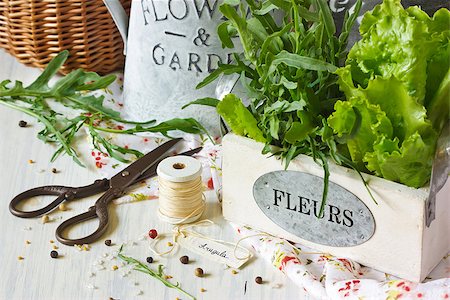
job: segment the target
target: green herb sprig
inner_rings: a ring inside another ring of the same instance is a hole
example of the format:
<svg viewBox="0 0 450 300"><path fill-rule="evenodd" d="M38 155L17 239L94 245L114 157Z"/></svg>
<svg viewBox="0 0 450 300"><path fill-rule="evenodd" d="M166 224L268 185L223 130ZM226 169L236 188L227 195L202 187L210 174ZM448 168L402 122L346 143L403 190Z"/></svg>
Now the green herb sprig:
<svg viewBox="0 0 450 300"><path fill-rule="evenodd" d="M118 257L129 264L134 265L134 270L147 274L162 282L166 286L177 290L192 299L195 300L196 298L181 288L178 281L175 285L169 281L165 279L165 276L163 270L163 266L161 265L158 266L158 270L156 271L150 268L145 264L136 259L122 254L123 244L119 250Z"/></svg>
<svg viewBox="0 0 450 300"><path fill-rule="evenodd" d="M224 47L234 48L233 38L239 36L243 51L235 56L235 62L231 64L223 64L197 86L200 88L215 81L220 75L239 74L242 85L246 88L250 104L246 107L237 96L230 94L220 102L209 99L198 99L191 104L215 105L219 113L235 133L266 143L262 153L272 153L280 157L287 167L293 158L301 154L309 155L324 168L324 184L320 216L323 213L328 191L329 168L327 158L331 157L339 164L346 164L337 153L338 147L334 139L333 133L326 121L330 115L337 100L343 96L339 89L338 76L334 73L344 62L349 34L363 3L358 0L352 13L345 15L342 33L336 35L336 27L326 0L273 0L257 1L253 0L239 1L225 0L219 9L227 19L218 27L218 35ZM285 16L283 22L276 22L272 13L273 9Z"/></svg>
<svg viewBox="0 0 450 300"><path fill-rule="evenodd" d="M105 89L116 80L116 75L100 76L93 72L88 72L78 69L59 79L50 87L50 82L67 59L70 52L64 50L52 60L41 74L33 83L25 88L21 81L16 81L12 85L10 80L0 81L0 104L22 112L34 118L45 127L38 134L38 138L45 142L54 144L57 148L51 159L52 162L62 154L68 154L78 165L83 166L74 147L74 143L81 128L87 127L91 137L94 148L102 152L106 151L112 158L122 162L129 162L129 155L139 158L144 155L141 152L116 145L100 134L105 132L131 135L144 132L157 132L169 137L169 132L177 130L193 134L208 133L195 119L173 119L154 125L155 120L150 120L146 122L133 122L121 118L120 113L103 105L104 96L94 96L92 92ZM100 127L105 123L115 124L120 123L131 125L135 127L122 130ZM61 104L76 113L76 117L69 117L65 114L55 110L55 104Z"/></svg>

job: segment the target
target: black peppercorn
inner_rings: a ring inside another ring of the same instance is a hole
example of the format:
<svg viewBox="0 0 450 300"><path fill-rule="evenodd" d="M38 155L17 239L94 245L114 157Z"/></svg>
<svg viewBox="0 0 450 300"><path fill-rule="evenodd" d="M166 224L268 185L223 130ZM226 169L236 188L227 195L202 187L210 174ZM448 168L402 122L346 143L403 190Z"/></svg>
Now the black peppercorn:
<svg viewBox="0 0 450 300"><path fill-rule="evenodd" d="M58 256L58 252L54 250L53 249L50 253L51 258L57 258Z"/></svg>
<svg viewBox="0 0 450 300"><path fill-rule="evenodd" d="M106 240L104 241L106 242L104 242L106 246L111 246L112 243L110 239Z"/></svg>
<svg viewBox="0 0 450 300"><path fill-rule="evenodd" d="M19 123L19 127L23 127L22 128L27 126L27 122L22 120L20 120Z"/></svg>
<svg viewBox="0 0 450 300"><path fill-rule="evenodd" d="M183 264L188 264L189 262L189 257L187 256L184 256L180 257L180 262Z"/></svg>
<svg viewBox="0 0 450 300"><path fill-rule="evenodd" d="M258 284L262 284L263 282L262 278L259 276L255 278L255 282Z"/></svg>
<svg viewBox="0 0 450 300"><path fill-rule="evenodd" d="M152 262L153 264L153 258L151 257L147 257L146 259L147 263L151 264Z"/></svg>

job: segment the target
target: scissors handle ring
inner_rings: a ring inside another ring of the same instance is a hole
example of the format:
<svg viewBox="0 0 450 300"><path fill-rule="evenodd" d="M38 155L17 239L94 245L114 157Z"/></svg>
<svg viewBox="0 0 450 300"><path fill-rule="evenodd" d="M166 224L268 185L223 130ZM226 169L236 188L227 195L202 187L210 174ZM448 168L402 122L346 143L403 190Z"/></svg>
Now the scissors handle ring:
<svg viewBox="0 0 450 300"><path fill-rule="evenodd" d="M56 207L65 200L74 196L71 192L72 188L61 186L43 186L26 191L18 195L11 200L9 207L10 212L14 215L18 217L27 218L31 218L39 216L44 214L50 211ZM23 211L17 208L18 204L33 197L38 196L42 196L45 195L53 195L58 197L56 199L46 206L40 209L33 211Z"/></svg>
<svg viewBox="0 0 450 300"><path fill-rule="evenodd" d="M109 180L105 179L97 180L92 184L87 186L74 188L73 187L59 186L43 186L28 190L18 195L12 199L9 205L9 209L12 214L18 217L25 218L33 218L42 215L51 211L64 201L68 201L79 198L82 198L93 195L106 190L109 188ZM57 198L45 207L32 211L23 211L17 208L18 204L25 202L34 196L57 196Z"/></svg>
<svg viewBox="0 0 450 300"><path fill-rule="evenodd" d="M103 196L99 198L94 206L90 207L88 211L79 215L73 217L67 220L60 224L56 230L56 236L57 240L63 244L71 246L76 245L88 244L96 241L104 234L107 229L109 224L109 220L107 206L110 201L118 196L118 192L113 189L109 189ZM71 239L65 236L64 237L64 232L74 226L95 218L99 218L99 223L98 228L91 234L83 238Z"/></svg>

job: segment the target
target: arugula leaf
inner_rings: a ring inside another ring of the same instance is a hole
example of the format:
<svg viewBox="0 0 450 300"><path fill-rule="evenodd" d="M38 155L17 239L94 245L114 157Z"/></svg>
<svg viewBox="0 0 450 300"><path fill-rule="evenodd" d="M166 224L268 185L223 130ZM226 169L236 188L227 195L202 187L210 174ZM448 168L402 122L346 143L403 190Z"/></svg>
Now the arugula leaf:
<svg viewBox="0 0 450 300"><path fill-rule="evenodd" d="M133 270L135 270L149 275L154 278L158 280L166 286L170 288L174 289L182 293L191 299L195 300L196 298L181 288L179 283L174 284L166 279L163 270L163 266L161 265L158 266L158 270L156 271L152 269L145 264L134 258L127 256L122 253L123 249L123 245L119 248L118 258L124 261L129 264L133 265Z"/></svg>
<svg viewBox="0 0 450 300"><path fill-rule="evenodd" d="M86 72L80 69L74 71L56 81L50 88L49 83L68 57L68 51L63 51L55 57L37 79L26 88L21 81L16 81L13 86L9 87L11 82L7 80L0 82L0 104L23 112L37 119L44 127L38 134L38 138L47 143L54 143L57 148L50 161L57 159L61 154L68 154L79 166L84 166L78 158L77 152L72 145L79 130L86 126L90 132L93 146L100 151L105 151L112 157L122 162L129 162L128 155L138 158L142 156L141 152L116 145L99 133L102 132L111 132L127 134L135 134L141 132L159 132L167 136L170 131L178 130L190 133L207 133L203 126L193 119L173 119L154 126L147 126L156 122L152 120L145 122L134 122L122 119L119 112L103 106L104 96L97 96L90 94L90 92L107 88L115 79L115 75L101 76L93 72ZM53 110L48 103L58 102L82 114L73 118L69 118L64 115ZM115 123L111 121L135 125L135 127L125 130L118 130L100 127L100 122Z"/></svg>
<svg viewBox="0 0 450 300"><path fill-rule="evenodd" d="M192 105L202 105L207 106L216 107L220 101L218 99L214 98L206 97L208 98L203 98L195 100L183 106L182 109L184 109Z"/></svg>
<svg viewBox="0 0 450 300"><path fill-rule="evenodd" d="M344 63L340 59L345 56L349 31L355 22L361 6L361 0L357 0L355 11L347 15L344 31L339 38L335 36L336 28L326 0L268 0L264 1L244 0L238 8L235 1L224 1L220 9L226 19L218 28L218 34L223 46L233 47L232 37L238 36L244 51L235 55L235 62L231 64L224 64L203 80L196 88L200 88L215 81L222 74L239 74L243 85L248 92L249 104L246 108L240 99L231 94L217 105L217 110L235 133L252 138L265 144L263 152L279 156L287 167L292 159L301 154L312 155L317 163L324 167L323 209L327 193L329 173L326 157L331 154L339 162L336 143L332 134L332 129L326 124L326 120L331 114L334 103L343 95L337 83L338 77L334 72ZM284 16L283 22L276 23L271 14L273 9ZM202 104L217 104L201 100Z"/></svg>

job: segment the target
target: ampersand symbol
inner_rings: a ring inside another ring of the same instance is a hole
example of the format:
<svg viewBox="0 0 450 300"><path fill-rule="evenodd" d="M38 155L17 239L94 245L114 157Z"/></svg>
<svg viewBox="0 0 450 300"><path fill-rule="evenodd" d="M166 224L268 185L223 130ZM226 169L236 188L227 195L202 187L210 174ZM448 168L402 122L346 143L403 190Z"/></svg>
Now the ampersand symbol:
<svg viewBox="0 0 450 300"><path fill-rule="evenodd" d="M204 28L200 28L197 33L198 33L197 37L193 41L196 46L200 46L202 45L209 46L209 44L207 44L207 42L210 36L210 34L207 34L205 29Z"/></svg>

